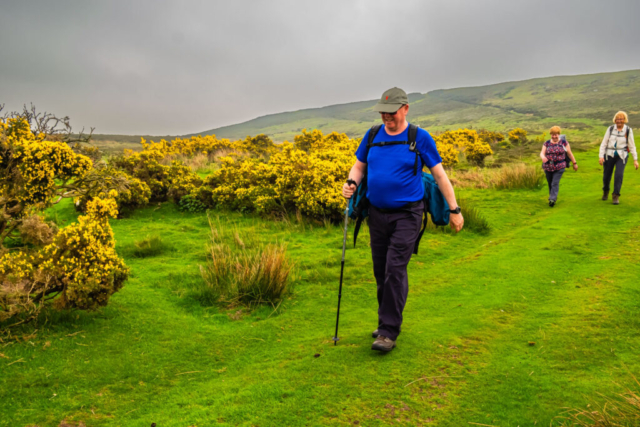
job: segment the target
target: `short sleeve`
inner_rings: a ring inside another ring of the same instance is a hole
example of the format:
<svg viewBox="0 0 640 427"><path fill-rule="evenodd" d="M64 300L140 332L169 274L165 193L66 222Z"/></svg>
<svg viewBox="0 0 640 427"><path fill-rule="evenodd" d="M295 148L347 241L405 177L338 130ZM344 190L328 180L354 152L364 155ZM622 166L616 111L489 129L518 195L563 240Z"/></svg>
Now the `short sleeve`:
<svg viewBox="0 0 640 427"><path fill-rule="evenodd" d="M435 142L431 135L424 129L418 128L418 131L416 139L416 143L422 160L426 167L431 168L442 162L442 159L437 150Z"/></svg>
<svg viewBox="0 0 640 427"><path fill-rule="evenodd" d="M370 130L368 130L365 134L357 150L356 151L356 156L359 161L363 163L367 163L367 144Z"/></svg>

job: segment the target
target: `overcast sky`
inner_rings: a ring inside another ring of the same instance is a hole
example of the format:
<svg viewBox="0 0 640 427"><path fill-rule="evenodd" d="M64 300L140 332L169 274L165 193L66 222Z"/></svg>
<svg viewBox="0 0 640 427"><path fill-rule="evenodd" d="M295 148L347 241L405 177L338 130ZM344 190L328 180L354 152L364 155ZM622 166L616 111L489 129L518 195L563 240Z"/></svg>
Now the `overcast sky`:
<svg viewBox="0 0 640 427"><path fill-rule="evenodd" d="M408 92L425 92L436 89L480 85L540 77L640 69L640 0L347 0L101 1L0 0L0 100L7 110L21 109L22 104L33 102L39 109L71 117L74 128L95 126L97 133L175 135L202 131L244 121L268 114L377 98L387 87L400 86Z"/></svg>

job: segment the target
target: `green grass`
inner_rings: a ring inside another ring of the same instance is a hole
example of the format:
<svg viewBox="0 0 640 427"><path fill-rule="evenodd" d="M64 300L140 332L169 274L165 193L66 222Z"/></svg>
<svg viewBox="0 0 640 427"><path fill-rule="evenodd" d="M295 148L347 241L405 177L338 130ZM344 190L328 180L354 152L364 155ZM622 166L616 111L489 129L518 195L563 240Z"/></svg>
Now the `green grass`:
<svg viewBox="0 0 640 427"><path fill-rule="evenodd" d="M0 344L0 426L58 426L63 419L81 421L92 426L209 426L356 425L412 425L467 426L471 423L500 426L548 425L567 407L583 408L600 394L614 395L640 371L640 326L638 263L640 251L640 173L628 166L619 207L600 201L601 172L595 151L577 154L581 170L564 174L556 208L547 207L547 190L459 190L458 195L478 210L491 227L490 233L427 233L409 267L410 289L399 347L387 356L370 351L371 330L375 328L377 307L366 226L361 231L357 247L347 249L338 346L332 345L343 233L339 226L318 226L294 221L272 222L237 214L220 214L228 226L251 234L262 243L285 242L295 267L292 280L296 291L278 306L265 305L253 310L210 307L195 297L210 231L205 214L182 213L172 204L136 211L131 217L112 221L120 254L146 236L161 236L173 249L149 258L124 257L131 268L131 279L106 307L96 312L46 312L39 324L20 330L21 342ZM65 226L77 216L68 202L49 215Z"/></svg>

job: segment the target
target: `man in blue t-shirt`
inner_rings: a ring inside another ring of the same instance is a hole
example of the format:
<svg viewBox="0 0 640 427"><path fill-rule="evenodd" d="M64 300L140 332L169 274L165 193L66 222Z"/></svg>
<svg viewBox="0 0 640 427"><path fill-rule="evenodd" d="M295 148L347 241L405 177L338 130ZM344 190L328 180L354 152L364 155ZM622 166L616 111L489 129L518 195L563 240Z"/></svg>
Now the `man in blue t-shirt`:
<svg viewBox="0 0 640 427"><path fill-rule="evenodd" d="M420 167L415 174L416 155L407 144L378 145L367 148L370 130L365 135L356 153L357 159L349 174L349 180L343 185L342 195L349 199L367 171L367 196L371 204L369 211L369 225L374 273L377 282L378 312L378 327L372 334L376 339L372 345L373 350L388 352L395 348L403 319L402 315L408 292L407 268L421 227L424 209L423 197L424 193L421 181ZM408 141L409 124L406 119L409 108L407 95L402 89L394 88L385 91L374 110L380 113L383 124L375 136L373 143ZM429 169L451 209L450 226L457 232L462 229L464 220L456 201L453 188L442 165L442 161L433 139L427 131L417 128L416 147L423 165Z"/></svg>

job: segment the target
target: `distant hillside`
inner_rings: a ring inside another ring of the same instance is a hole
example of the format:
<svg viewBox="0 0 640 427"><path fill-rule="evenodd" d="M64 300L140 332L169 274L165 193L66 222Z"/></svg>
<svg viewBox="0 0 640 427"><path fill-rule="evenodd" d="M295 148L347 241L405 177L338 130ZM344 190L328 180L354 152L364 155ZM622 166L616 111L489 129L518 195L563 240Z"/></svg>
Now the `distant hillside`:
<svg viewBox="0 0 640 427"><path fill-rule="evenodd" d="M583 139L591 139L600 135L603 127L609 124L616 111L623 109L629 113L632 127L640 125L640 69L623 72L541 78L476 87L432 91L425 94L411 94L409 118L413 122L433 131L442 131L462 127L485 128L502 131L519 126L533 133L542 133L555 123ZM264 116L242 123L201 132L202 135L215 134L218 138L240 139L250 135L265 133L277 141L290 140L303 129L319 129L326 133L334 131L343 132L353 137L360 136L373 124L379 121L379 115L370 110L377 100L371 100Z"/></svg>
<svg viewBox="0 0 640 427"><path fill-rule="evenodd" d="M521 126L534 135L546 132L553 125L559 125L574 139L592 142L600 138L604 127L610 124L614 113L622 109L629 113L631 127L640 126L640 69L622 72L542 78L484 86L431 91L426 94L409 94L410 105L409 120L435 133L436 132L463 127L482 128L498 131L505 131ZM379 122L379 115L371 110L377 99L269 115L238 124L213 129L192 135L215 135L219 138L235 140L264 133L276 141L291 140L304 129L319 129L325 133L335 131L345 133L352 137L360 137L373 124ZM115 149L122 146L139 147L140 136L108 135L96 135L96 143ZM148 137L153 140L168 139L173 137Z"/></svg>

